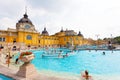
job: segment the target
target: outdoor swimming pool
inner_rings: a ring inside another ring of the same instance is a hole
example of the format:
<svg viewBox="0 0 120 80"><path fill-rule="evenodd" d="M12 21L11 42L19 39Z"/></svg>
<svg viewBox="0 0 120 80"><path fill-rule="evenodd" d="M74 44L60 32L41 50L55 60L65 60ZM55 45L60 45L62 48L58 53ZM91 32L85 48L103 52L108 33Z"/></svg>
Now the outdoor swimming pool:
<svg viewBox="0 0 120 80"><path fill-rule="evenodd" d="M0 80L13 80L13 79L8 77L1 74L0 75Z"/></svg>
<svg viewBox="0 0 120 80"><path fill-rule="evenodd" d="M66 72L71 73L80 74L81 71L87 70L91 73L96 74L104 74L102 75L107 74L109 75L114 74L120 74L120 63L119 65L120 59L120 51L113 51L113 53L110 51L94 51L96 50L88 51L89 50L85 51L85 50L77 52L77 54L75 54L75 55L64 58L42 58L41 56L43 52L42 50L38 51L34 51L35 57L35 58L32 62L38 70L50 70L58 72ZM103 55L103 52L105 52L105 55Z"/></svg>

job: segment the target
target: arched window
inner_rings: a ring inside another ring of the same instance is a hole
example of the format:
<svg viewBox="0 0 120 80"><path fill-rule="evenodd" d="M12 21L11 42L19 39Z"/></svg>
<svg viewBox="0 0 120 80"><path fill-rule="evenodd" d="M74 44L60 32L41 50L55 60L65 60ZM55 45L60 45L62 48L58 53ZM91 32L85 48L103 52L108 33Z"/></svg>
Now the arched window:
<svg viewBox="0 0 120 80"><path fill-rule="evenodd" d="M76 37L76 40L78 40L78 37Z"/></svg>
<svg viewBox="0 0 120 80"><path fill-rule="evenodd" d="M31 35L27 35L26 39L27 37L27 40L32 40L32 36Z"/></svg>

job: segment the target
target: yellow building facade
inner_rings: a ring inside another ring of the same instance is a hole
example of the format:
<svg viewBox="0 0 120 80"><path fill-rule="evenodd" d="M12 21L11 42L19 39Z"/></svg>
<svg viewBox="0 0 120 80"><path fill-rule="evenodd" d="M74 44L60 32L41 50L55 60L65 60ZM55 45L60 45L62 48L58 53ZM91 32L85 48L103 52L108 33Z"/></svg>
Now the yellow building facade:
<svg viewBox="0 0 120 80"><path fill-rule="evenodd" d="M65 32L62 28L61 31L58 32L53 35L49 35L49 34L46 29L45 27L41 34L35 29L35 27L31 21L28 17L28 15L26 13L22 16L24 17L20 19L16 24L16 29L13 29L9 28L6 30L0 30L0 44L7 43L24 43L26 45L37 46L42 47L57 46L65 46L69 44L72 45L80 45L87 44L89 43L86 39L85 40L83 36L79 31L78 35L75 31L74 33L74 30L65 30Z"/></svg>

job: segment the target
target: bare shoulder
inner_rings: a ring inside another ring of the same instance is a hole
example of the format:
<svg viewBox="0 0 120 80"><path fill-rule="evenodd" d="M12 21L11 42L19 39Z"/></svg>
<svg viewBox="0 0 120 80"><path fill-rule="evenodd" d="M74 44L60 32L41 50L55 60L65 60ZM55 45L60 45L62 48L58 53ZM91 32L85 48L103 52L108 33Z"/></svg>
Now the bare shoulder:
<svg viewBox="0 0 120 80"><path fill-rule="evenodd" d="M81 80L93 80L93 77L90 75L86 75L83 73L81 73Z"/></svg>
<svg viewBox="0 0 120 80"><path fill-rule="evenodd" d="M89 78L87 78L83 76L82 75L80 80L95 80L91 77L93 76L89 76Z"/></svg>

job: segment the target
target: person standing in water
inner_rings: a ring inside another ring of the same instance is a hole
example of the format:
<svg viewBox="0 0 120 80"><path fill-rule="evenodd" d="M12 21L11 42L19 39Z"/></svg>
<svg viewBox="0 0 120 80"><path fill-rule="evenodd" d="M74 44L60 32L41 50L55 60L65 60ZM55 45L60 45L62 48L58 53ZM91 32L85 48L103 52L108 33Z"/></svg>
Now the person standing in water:
<svg viewBox="0 0 120 80"><path fill-rule="evenodd" d="M88 71L86 69L83 75L82 73L82 79L85 80L93 80L92 77L93 76L90 76Z"/></svg>
<svg viewBox="0 0 120 80"><path fill-rule="evenodd" d="M103 55L105 55L105 52L103 52Z"/></svg>

